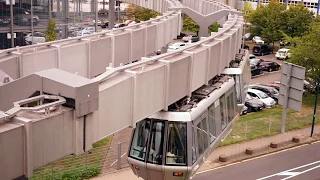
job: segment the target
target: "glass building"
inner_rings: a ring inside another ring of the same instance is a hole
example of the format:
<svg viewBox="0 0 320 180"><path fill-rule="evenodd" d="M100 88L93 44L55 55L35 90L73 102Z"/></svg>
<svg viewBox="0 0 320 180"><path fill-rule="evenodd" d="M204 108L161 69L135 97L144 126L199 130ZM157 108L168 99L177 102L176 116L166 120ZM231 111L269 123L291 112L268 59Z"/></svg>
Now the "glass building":
<svg viewBox="0 0 320 180"><path fill-rule="evenodd" d="M100 31L104 28L106 28L108 17L108 0L11 0L13 5L7 4L5 0L0 0L0 49L5 49L17 46L23 46L33 44L41 43L45 42L45 32L48 28L49 20L49 16L52 16L56 24L55 30L57 34L57 39L61 39L89 34ZM116 13L118 12L115 17L119 17L119 11L123 16L125 13L126 4L121 4L118 0L115 5ZM13 45L11 38L12 34L14 38Z"/></svg>

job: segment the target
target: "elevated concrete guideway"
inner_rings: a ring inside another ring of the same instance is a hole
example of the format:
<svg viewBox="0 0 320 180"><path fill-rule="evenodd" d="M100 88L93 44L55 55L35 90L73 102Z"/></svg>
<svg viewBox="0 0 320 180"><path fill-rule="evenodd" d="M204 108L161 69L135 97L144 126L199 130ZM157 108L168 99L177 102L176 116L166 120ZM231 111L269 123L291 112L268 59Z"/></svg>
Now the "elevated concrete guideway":
<svg viewBox="0 0 320 180"><path fill-rule="evenodd" d="M0 174L2 179L11 179L21 176L32 177L33 170L70 154L80 154L92 148L93 143L113 133L129 126L134 126L139 121L158 111L167 109L168 105L186 96L190 96L193 91L208 83L209 80L218 75L228 66L240 49L242 34L243 18L230 7L211 1L205 1L214 4L207 12L219 11L215 16L221 16L222 29L210 36L179 50L150 58L143 58L147 53L163 47L179 34L181 30L181 11L168 8L180 7L184 6L178 1L157 0L153 1L137 0L130 0L132 3L162 12L163 16L135 25L82 37L1 51L0 56L0 70L4 72L0 77L10 77L11 82L6 82L0 86L0 111L7 112L13 107L14 102L34 97L34 101L26 105L37 108L37 97L43 95L52 95L63 97L66 101L65 106L59 110L53 110L48 114L38 114L34 111L28 112L19 112L7 122L0 126L0 154L5 155L0 162ZM135 58L142 58L139 62L131 63ZM55 103L46 106L56 107ZM199 5L204 1L198 0ZM193 11L200 14L203 12Z"/></svg>

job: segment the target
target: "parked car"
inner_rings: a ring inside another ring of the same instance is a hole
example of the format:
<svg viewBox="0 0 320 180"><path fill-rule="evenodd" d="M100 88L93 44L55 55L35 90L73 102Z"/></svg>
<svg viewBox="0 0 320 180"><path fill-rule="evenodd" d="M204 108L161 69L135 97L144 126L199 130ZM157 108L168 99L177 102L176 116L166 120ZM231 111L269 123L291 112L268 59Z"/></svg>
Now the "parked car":
<svg viewBox="0 0 320 180"><path fill-rule="evenodd" d="M272 83L268 83L270 84L266 84L266 86L272 87L278 90L279 92L280 90L280 84Z"/></svg>
<svg viewBox="0 0 320 180"><path fill-rule="evenodd" d="M278 71L281 67L278 63L271 61L264 61L260 63L260 68L262 68L262 70L271 72L274 71Z"/></svg>
<svg viewBox="0 0 320 180"><path fill-rule="evenodd" d="M195 35L188 35L190 36L185 36L181 39L185 42L190 42L188 41L195 42L196 42L200 40L199 36Z"/></svg>
<svg viewBox="0 0 320 180"><path fill-rule="evenodd" d="M262 70L256 66L251 64L250 63L251 72L251 76L256 76L261 74L262 72Z"/></svg>
<svg viewBox="0 0 320 180"><path fill-rule="evenodd" d="M168 47L168 50L176 50L182 47L188 46L187 45L187 43L176 43Z"/></svg>
<svg viewBox="0 0 320 180"><path fill-rule="evenodd" d="M267 95L267 94L259 90L253 89L248 89L248 94L254 98L257 99L261 100L264 104L265 107L267 108L271 108L275 106L276 104L275 100Z"/></svg>
<svg viewBox="0 0 320 180"><path fill-rule="evenodd" d="M106 22L102 22L100 27L103 28L107 28L109 24L109 22L107 20Z"/></svg>
<svg viewBox="0 0 320 180"><path fill-rule="evenodd" d="M9 25L11 21L10 22L10 17L8 16L0 16L0 26L8 26Z"/></svg>
<svg viewBox="0 0 320 180"><path fill-rule="evenodd" d="M241 44L241 49L245 49L249 50L249 46L245 44L243 44L245 45Z"/></svg>
<svg viewBox="0 0 320 180"><path fill-rule="evenodd" d="M271 54L272 50L271 46L270 46L266 44L260 44L258 45L254 45L253 50L252 50L254 55L256 55L263 56L267 54Z"/></svg>
<svg viewBox="0 0 320 180"><path fill-rule="evenodd" d="M264 44L264 42L261 37L257 36L255 36L252 38L252 42L258 44Z"/></svg>
<svg viewBox="0 0 320 180"><path fill-rule="evenodd" d="M260 111L261 110L264 108L264 104L261 100L251 97L248 93L246 96L245 105L247 108L247 113Z"/></svg>
<svg viewBox="0 0 320 180"><path fill-rule="evenodd" d="M255 59L257 57L255 55L251 54L249 54L249 59Z"/></svg>
<svg viewBox="0 0 320 180"><path fill-rule="evenodd" d="M187 35L183 33L180 33L177 37L177 39L181 39L185 36Z"/></svg>
<svg viewBox="0 0 320 180"><path fill-rule="evenodd" d="M123 23L119 24L117 24L113 27L116 28L121 28L127 26Z"/></svg>
<svg viewBox="0 0 320 180"><path fill-rule="evenodd" d="M240 114L240 116L245 115L248 113L248 111L247 113L248 107L247 106L243 106L243 108Z"/></svg>
<svg viewBox="0 0 320 180"><path fill-rule="evenodd" d="M33 34L31 33L26 35L25 37L25 41L29 43L30 44L32 44L45 43L45 39L46 35L44 33L38 32L34 32Z"/></svg>
<svg viewBox="0 0 320 180"><path fill-rule="evenodd" d="M280 46L287 46L291 44L290 42L286 42L282 40L279 41Z"/></svg>
<svg viewBox="0 0 320 180"><path fill-rule="evenodd" d="M263 61L264 63L264 60L259 58L254 58L256 59L251 59L249 60L250 64L256 65L258 68Z"/></svg>
<svg viewBox="0 0 320 180"><path fill-rule="evenodd" d="M14 16L13 20L14 24L19 25L23 25L30 26L32 22L34 24L32 25L37 25L39 22L39 17L36 15L30 16L32 15L27 12L24 13L26 14L18 14Z"/></svg>
<svg viewBox="0 0 320 180"><path fill-rule="evenodd" d="M291 57L290 49L284 48L280 48L282 49L279 49L275 56L278 60L279 59L283 60L287 59Z"/></svg>
<svg viewBox="0 0 320 180"><path fill-rule="evenodd" d="M275 88L260 84L256 84L254 85L250 85L249 88L254 89L255 89L259 90L265 93L270 97L274 99L276 102L277 104L279 96L279 91L276 89Z"/></svg>

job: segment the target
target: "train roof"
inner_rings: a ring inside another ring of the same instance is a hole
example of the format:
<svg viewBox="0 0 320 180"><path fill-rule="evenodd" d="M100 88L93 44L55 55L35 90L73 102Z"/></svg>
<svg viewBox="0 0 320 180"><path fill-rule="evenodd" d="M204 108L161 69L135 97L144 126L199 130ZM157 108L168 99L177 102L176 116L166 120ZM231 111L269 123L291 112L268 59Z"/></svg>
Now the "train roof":
<svg viewBox="0 0 320 180"><path fill-rule="evenodd" d="M193 93L190 101L179 108L173 110L157 112L150 116L148 117L150 118L166 120L171 121L192 121L194 120L207 110L207 108L213 104L214 103L225 93L229 91L229 89L233 87L235 83L233 78L232 78L228 76L225 76L219 80L215 83L211 85L207 85L203 86L197 90ZM192 102L193 97L197 97L201 96L200 93L202 93L208 90L209 89L213 90L207 94L202 96L203 98L197 102L196 103ZM220 105L218 103L214 105L216 106Z"/></svg>

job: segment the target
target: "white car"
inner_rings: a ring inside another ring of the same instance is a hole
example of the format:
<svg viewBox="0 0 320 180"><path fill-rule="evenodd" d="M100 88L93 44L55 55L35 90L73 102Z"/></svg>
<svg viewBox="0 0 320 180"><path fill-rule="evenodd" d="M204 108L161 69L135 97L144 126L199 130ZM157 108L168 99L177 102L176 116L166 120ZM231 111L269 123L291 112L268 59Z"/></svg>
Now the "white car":
<svg viewBox="0 0 320 180"><path fill-rule="evenodd" d="M187 46L187 43L176 43L168 47L168 50L176 50L180 48L180 47L184 47Z"/></svg>
<svg viewBox="0 0 320 180"><path fill-rule="evenodd" d="M30 33L25 36L25 41L29 42L30 44L45 43L45 41L46 35L43 33L39 32L36 32L32 33L34 34Z"/></svg>
<svg viewBox="0 0 320 180"><path fill-rule="evenodd" d="M283 60L287 59L291 57L290 49L284 48L280 48L282 49L279 49L275 56L278 60L279 59Z"/></svg>
<svg viewBox="0 0 320 180"><path fill-rule="evenodd" d="M252 40L253 43L260 44L264 44L264 42L261 38L261 37L258 36L254 36Z"/></svg>
<svg viewBox="0 0 320 180"><path fill-rule="evenodd" d="M252 89L249 88L248 90L248 94L252 97L256 99L257 99L261 100L266 108L271 108L275 106L276 104L275 100L272 98L268 96L268 95L261 91L260 90Z"/></svg>

